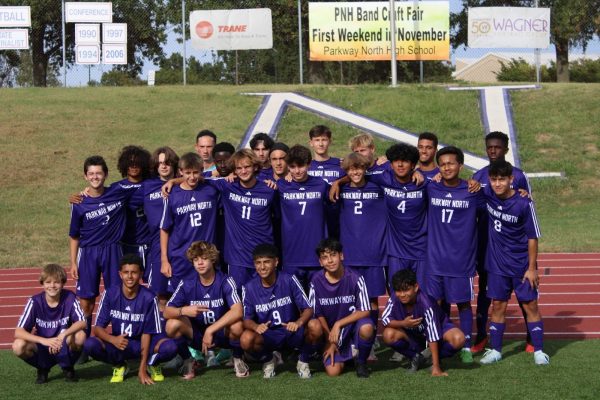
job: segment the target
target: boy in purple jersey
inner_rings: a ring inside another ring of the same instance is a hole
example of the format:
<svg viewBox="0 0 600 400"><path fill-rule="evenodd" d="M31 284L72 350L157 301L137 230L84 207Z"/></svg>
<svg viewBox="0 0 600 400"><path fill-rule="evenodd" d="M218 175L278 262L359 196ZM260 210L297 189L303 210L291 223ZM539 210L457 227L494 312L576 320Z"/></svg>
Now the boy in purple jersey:
<svg viewBox="0 0 600 400"><path fill-rule="evenodd" d="M194 241L203 240L211 243L215 243L215 230L219 201L219 193L214 187L205 182L200 175L202 170L202 161L198 155L193 153L186 153L179 159L179 172L183 179L179 186L174 187L168 198L164 202L164 208L160 226L161 258L161 271L169 280L168 292L173 292L180 280L195 277L194 268L186 256L186 251Z"/></svg>
<svg viewBox="0 0 600 400"><path fill-rule="evenodd" d="M108 168L104 159L100 156L93 156L86 159L84 163L84 176L88 184L86 190L87 196L83 197L81 204L72 204L69 234L70 240L70 252L71 274L77 281L76 293L80 300L87 324L86 335L89 336L91 329L91 321L96 298L99 294L100 274L102 273L105 289L120 282L118 272L118 264L123 251L119 243L122 237L125 227L125 207L131 193L117 184L105 189L104 184L108 174Z"/></svg>
<svg viewBox="0 0 600 400"><path fill-rule="evenodd" d="M273 168L273 179L276 181L284 178L288 175L288 170L286 160L287 153L289 152L289 147L284 143L280 142L276 142L273 146L269 155L271 167Z"/></svg>
<svg viewBox="0 0 600 400"><path fill-rule="evenodd" d="M358 153L364 156L368 159L370 164L366 172L367 175L375 175L380 174L384 171L389 169L389 162L383 158L380 161L375 154L375 143L373 138L370 134L364 133L360 133L349 140L349 147L352 152Z"/></svg>
<svg viewBox="0 0 600 400"><path fill-rule="evenodd" d="M297 365L297 371L300 378L306 379L311 377L309 365L310 355L314 352L315 345L322 335L322 331L318 321L311 318L314 312L298 279L292 275L277 272L278 258L278 250L274 245L265 243L257 246L252 253L256 270L258 276L246 284L243 289L244 320L243 324L245 329L241 339L242 348L263 362L263 378L268 379L274 377L276 362L272 352L289 348L301 351Z"/></svg>
<svg viewBox="0 0 600 400"><path fill-rule="evenodd" d="M124 254L136 254L140 256L143 262L142 267L144 271L144 280L146 280L150 269L146 267L146 260L148 253L150 234L146 216L145 217L143 206L143 194L142 184L150 175L150 161L151 155L147 150L139 146L130 145L123 147L118 158L117 167L123 179L115 183L120 185L124 189L132 191L132 194L126 208L126 222L125 231L121 242Z"/></svg>
<svg viewBox="0 0 600 400"><path fill-rule="evenodd" d="M173 358L177 352L177 344L172 340L168 339L162 331L161 320L157 300L153 293L140 284L141 271L141 259L133 254L126 254L120 261L119 272L122 282L120 286L114 286L105 290L101 298L93 331L94 335L86 340L84 346L86 353L96 360L113 365L113 372L110 383L122 383L128 371L126 360L140 358L138 377L141 384L151 384L155 382L164 380L159 364ZM107 329L109 324L112 328L110 334Z"/></svg>
<svg viewBox="0 0 600 400"><path fill-rule="evenodd" d="M20 358L37 369L36 384L42 384L47 382L49 369L58 363L63 370L66 382L76 382L77 378L73 368L86 338L85 331L86 326L85 317L78 300L72 292L63 288L68 278L62 266L54 264L48 264L42 270L39 281L45 291L31 297L28 301L15 329L15 340L12 345L13 353Z"/></svg>
<svg viewBox="0 0 600 400"><path fill-rule="evenodd" d="M434 133L428 132L423 132L418 136L417 148L419 152L419 164L417 170L423 174L428 180L430 180L439 173L439 169L436 164L435 160L438 144L438 138Z"/></svg>
<svg viewBox="0 0 600 400"><path fill-rule="evenodd" d="M240 345L239 339L243 330L241 321L242 317L242 304L238 294L236 285L232 278L215 269L215 264L218 260L219 252L213 244L202 241L193 242L187 253L188 258L192 263L198 276L181 281L165 308L164 315L167 319L166 330L169 336L176 338L184 337L192 348L199 350L206 354L214 347L229 348L233 350L234 369L237 377L243 378L249 375L248 367L241 358L243 354ZM184 380L194 379L198 365L188 352L184 357Z"/></svg>
<svg viewBox="0 0 600 400"><path fill-rule="evenodd" d="M173 149L167 146L156 149L152 154L150 164L151 166L152 178L148 179L143 182L143 199L144 213L147 219L148 225L150 231L149 252L149 256L146 262L148 271L147 280L149 289L153 291L159 300L159 308L163 309L169 297L167 277L161 273L160 230L160 222L164 207L163 198L161 192L162 185L168 180L173 178L177 169L179 158Z"/></svg>
<svg viewBox="0 0 600 400"><path fill-rule="evenodd" d="M310 298L314 308L314 314L320 322L325 340L325 350L323 356L323 361L326 372L329 376L339 376L343 371L345 362L352 359L352 344L358 348L356 372L358 377L366 378L370 375L366 364L375 336L375 327L369 315L370 310L369 295L364 279L349 269L345 269L342 263L344 258L341 243L335 239L329 238L321 241L316 250L323 270L313 276L311 283Z"/></svg>
<svg viewBox="0 0 600 400"><path fill-rule="evenodd" d="M386 258L387 212L382 188L376 184L366 180L365 173L369 163L368 159L358 153L351 153L343 160L342 165L349 180L349 184L343 184L340 188L340 241L345 248L344 257L344 265L364 278L370 296L371 312L371 319L376 327L378 319L378 296L385 295L386 291L385 272Z"/></svg>
<svg viewBox="0 0 600 400"><path fill-rule="evenodd" d="M430 181L427 187L428 200L427 223L428 227L427 238L427 259L425 292L439 302L445 300L448 304L457 303L461 330L465 335L465 346L460 353L463 363L473 363L473 357L470 349L473 318L470 302L473 298L473 278L475 274L475 260L477 241L477 211L484 207L483 190L470 194L468 182L458 178L464 162L464 153L452 145L438 151L436 158L442 178L441 182Z"/></svg>
<svg viewBox="0 0 600 400"><path fill-rule="evenodd" d="M480 352L484 350L488 342L487 330L488 312L491 301L487 295L487 273L485 264L487 244L488 218L487 212L484 211L480 213L478 224L477 272L479 277L476 316L477 335L475 343L472 348L473 353ZM509 150L509 139L508 135L498 131L488 133L485 138L486 152L490 163L497 161L503 161ZM531 194L531 188L528 180L524 172L517 168L513 167L513 178L512 188L525 196ZM473 174L473 179L479 181L486 194L491 196L492 192L489 186L489 165ZM526 352L533 352L533 347L531 343L530 333L527 330L526 345ZM525 309L520 305L521 310L526 323L527 323L527 315Z"/></svg>
<svg viewBox="0 0 600 400"><path fill-rule="evenodd" d="M491 162L489 169L489 180L493 194L487 196L488 230L488 246L485 265L488 273L487 294L493 301L493 306L490 327L491 347L480 361L483 365L501 361L502 340L505 327L505 315L508 301L513 291L527 313L527 326L534 348L534 361L536 365L549 365L549 356L543 352L543 324L537 304L539 280L537 269L538 238L541 236L533 202L528 198L521 197L513 187L514 176L511 164L503 160Z"/></svg>
<svg viewBox="0 0 600 400"><path fill-rule="evenodd" d="M260 163L260 167L257 178L262 181L273 178L273 170L270 164L270 157L269 159L270 152L274 144L274 140L266 133L257 133L252 138L249 144L251 149L254 153Z"/></svg>
<svg viewBox="0 0 600 400"><path fill-rule="evenodd" d="M414 373L421 367L425 358L422 353L427 343L431 353L432 365L431 376L447 376L448 374L441 369L440 358L451 357L464 346L465 337L461 330L455 327L433 298L421 291L414 272L409 269L397 271L392 278L392 286L394 291L391 295L382 316L382 322L385 327L383 334L383 340L388 345L411 360L408 372Z"/></svg>
<svg viewBox="0 0 600 400"><path fill-rule="evenodd" d="M309 149L300 145L295 145L290 149L286 160L292 180L291 182L281 179L277 181L281 212L282 255L284 262L283 270L288 273L296 275L304 287L308 287L311 277L320 270L318 257L314 253L314 249L323 238L327 237L326 210L329 185L321 179L308 175L308 170L312 157Z"/></svg>

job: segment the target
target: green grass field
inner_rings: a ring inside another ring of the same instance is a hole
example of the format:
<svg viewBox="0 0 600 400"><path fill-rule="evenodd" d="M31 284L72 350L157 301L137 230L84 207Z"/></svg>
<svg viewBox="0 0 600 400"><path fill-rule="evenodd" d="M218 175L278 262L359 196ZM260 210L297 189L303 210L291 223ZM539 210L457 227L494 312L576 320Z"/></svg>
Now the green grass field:
<svg viewBox="0 0 600 400"><path fill-rule="evenodd" d="M382 349L378 354L380 361L371 365L373 375L367 380L358 379L351 368L338 378L328 378L317 361L312 363L313 378L304 382L297 377L294 362L290 361L278 369L278 375L268 382L263 379L259 364L251 364L251 377L238 380L229 368L205 370L191 382L185 382L175 375L167 375L166 380L151 387L143 387L137 382L137 371L131 371L123 384L108 384L111 371L109 366L91 362L77 368L81 381L75 384L64 383L58 366L51 371L49 383L41 387L34 384L35 370L5 350L0 352L1 375L0 390L3 399L29 399L44 396L77 400L86 398L119 399L165 398L174 399L320 399L324 400L345 399L506 399L528 398L533 399L597 399L600 392L597 361L600 357L600 340L576 341L547 341L545 349L551 357L551 365L540 367L534 366L532 355L522 352L523 342L511 342L505 346L502 363L485 367L475 364L465 368L458 359L446 360L442 364L450 376L442 378L432 378L426 368L411 376L404 372L405 365L387 362L391 353ZM138 367L132 361L131 367Z"/></svg>
<svg viewBox="0 0 600 400"><path fill-rule="evenodd" d="M150 150L165 144L172 146L179 154L193 150L195 133L202 128L212 129L219 135L219 139L237 144L254 117L262 99L254 96L242 96L241 92L296 91L414 132L429 130L437 133L443 141L484 156L483 137L476 92L451 92L440 86L403 85L397 89L380 86L341 87L331 86L247 86L242 87L222 86L44 89L0 89L0 157L4 171L0 176L0 216L0 268L19 266L37 266L47 262L68 263L68 239L69 207L66 201L68 194L83 188L82 162L90 154L104 154L111 170L109 181L120 179L116 170L116 159L120 148L129 144L139 144ZM540 245L542 251L598 251L600 210L600 187L597 183L600 178L600 146L598 101L600 84L547 84L541 90L519 91L512 94L522 165L526 172L565 171L567 179L547 179L532 181L543 235ZM307 144L307 131L316 123L327 123L334 131L333 155L344 156L347 152L347 140L357 132L350 128L296 109L290 109L283 119L279 138L289 144ZM383 153L388 143L378 141L379 152Z"/></svg>

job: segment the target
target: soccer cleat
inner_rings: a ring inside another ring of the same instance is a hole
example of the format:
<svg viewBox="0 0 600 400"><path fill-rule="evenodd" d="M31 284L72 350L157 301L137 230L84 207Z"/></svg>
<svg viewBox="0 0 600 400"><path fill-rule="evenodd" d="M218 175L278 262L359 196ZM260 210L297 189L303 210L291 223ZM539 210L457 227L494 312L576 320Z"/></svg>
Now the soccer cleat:
<svg viewBox="0 0 600 400"><path fill-rule="evenodd" d="M178 353L177 355L167 362L162 364L162 368L168 369L169 370L179 370L183 365L183 359Z"/></svg>
<svg viewBox="0 0 600 400"><path fill-rule="evenodd" d="M163 374L162 375L162 370L160 366L152 366L148 365L147 369L151 379L155 382L160 382L164 381L165 378Z"/></svg>
<svg viewBox="0 0 600 400"><path fill-rule="evenodd" d="M487 349L483 356L480 360L480 364L487 365L499 362L502 358L502 354L498 351L494 349Z"/></svg>
<svg viewBox="0 0 600 400"><path fill-rule="evenodd" d="M76 374L75 373L74 368L70 367L71 368L63 368L63 372L65 381L68 382L77 382L78 380L78 378Z"/></svg>
<svg viewBox="0 0 600 400"><path fill-rule="evenodd" d="M550 359L548 355L541 350L539 350L534 352L534 361L536 365L549 365L550 363Z"/></svg>
<svg viewBox="0 0 600 400"><path fill-rule="evenodd" d="M276 351L274 351L273 354L273 359L275 363L275 366L283 365L284 363L283 358L280 352Z"/></svg>
<svg viewBox="0 0 600 400"><path fill-rule="evenodd" d="M431 349L428 347L421 352L421 354L423 357L423 365L430 364L428 365L432 364L432 356Z"/></svg>
<svg viewBox="0 0 600 400"><path fill-rule="evenodd" d="M309 363L303 362L299 360L297 363L297 370L298 376L302 379L308 379L312 377L311 372L309 367Z"/></svg>
<svg viewBox="0 0 600 400"><path fill-rule="evenodd" d="M424 356L420 353L418 353L410 360L410 364L407 370L408 373L415 373L420 369L424 362Z"/></svg>
<svg viewBox="0 0 600 400"><path fill-rule="evenodd" d="M376 337L373 343L373 349L377 350L381 347L381 343L377 337Z"/></svg>
<svg viewBox="0 0 600 400"><path fill-rule="evenodd" d="M478 353L479 353L485 350L487 343L488 345L489 338L490 337L486 336L484 338L476 342L471 348L471 352L475 354Z"/></svg>
<svg viewBox="0 0 600 400"><path fill-rule="evenodd" d="M356 366L356 373L357 377L362 378L368 378L370 375L370 373L368 369L366 364L361 363L357 363Z"/></svg>
<svg viewBox="0 0 600 400"><path fill-rule="evenodd" d="M196 374L196 369L198 368L199 364L193 357L191 357L185 360L184 359L183 365L181 370L182 372L182 378L185 380L190 380L194 378Z"/></svg>
<svg viewBox="0 0 600 400"><path fill-rule="evenodd" d="M248 365L240 358L232 358L233 360L234 368L236 376L236 377L240 378L244 378L249 376L250 375L250 371Z"/></svg>
<svg viewBox="0 0 600 400"><path fill-rule="evenodd" d="M402 354L398 352L394 352L392 356L390 357L389 361L394 362L402 362L404 359L405 358Z"/></svg>
<svg viewBox="0 0 600 400"><path fill-rule="evenodd" d="M374 345L371 349L370 353L367 359L368 362L374 362L378 361L378 358L375 353L375 350Z"/></svg>
<svg viewBox="0 0 600 400"><path fill-rule="evenodd" d="M86 363L90 361L88 354L82 351L78 359L76 360L75 365L81 365Z"/></svg>
<svg viewBox="0 0 600 400"><path fill-rule="evenodd" d="M472 364L474 360L473 361L473 356L470 350L470 348L464 348L460 351L460 355L461 361L465 364Z"/></svg>
<svg viewBox="0 0 600 400"><path fill-rule="evenodd" d="M37 376L35 382L35 384L44 384L48 382L48 370L46 369L37 369Z"/></svg>
<svg viewBox="0 0 600 400"><path fill-rule="evenodd" d="M204 354L199 350L195 349L192 347L188 347L188 349L190 353L195 360L200 362L204 361Z"/></svg>
<svg viewBox="0 0 600 400"><path fill-rule="evenodd" d="M121 366L117 366L113 367L113 374L110 383L119 383L123 382L125 377L128 372L128 370L127 365L123 365Z"/></svg>
<svg viewBox="0 0 600 400"><path fill-rule="evenodd" d="M263 378L265 379L269 379L273 378L276 374L275 373L275 366L276 362L275 361L275 357L269 361L264 363L262 367L263 373Z"/></svg>
<svg viewBox="0 0 600 400"><path fill-rule="evenodd" d="M221 364L225 362L227 366L233 366L232 353L232 351L228 349L222 349L217 353L216 357L216 361L217 360L219 364Z"/></svg>
<svg viewBox="0 0 600 400"><path fill-rule="evenodd" d="M213 367L221 365L217 359L215 352L211 350L209 350L206 357L206 366L209 367Z"/></svg>
<svg viewBox="0 0 600 400"><path fill-rule="evenodd" d="M528 353L534 353L535 350L533 345L531 343L527 342L525 348L525 352Z"/></svg>

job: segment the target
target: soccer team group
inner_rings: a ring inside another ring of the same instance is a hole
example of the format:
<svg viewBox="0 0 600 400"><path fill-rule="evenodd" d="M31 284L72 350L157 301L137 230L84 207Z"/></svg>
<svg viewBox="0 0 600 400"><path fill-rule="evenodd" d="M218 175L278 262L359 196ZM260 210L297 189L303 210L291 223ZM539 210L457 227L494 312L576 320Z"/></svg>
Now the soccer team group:
<svg viewBox="0 0 600 400"><path fill-rule="evenodd" d="M113 366L112 382L122 382L128 371L127 360L140 359L138 380L147 385L164 379L160 365L180 363L184 379L193 379L200 365L231 364L238 378L250 375L249 363L262 363L263 378L272 378L284 355L296 359L299 378L311 378L309 362L320 359L328 376L340 375L346 366L354 366L357 377L369 377L368 362L376 360L375 352L378 319L383 325L381 341L395 351L392 360L405 362L410 372L431 364L431 375L445 375L439 360L459 353L462 363L473 363L473 354L484 351L480 364L500 362L507 304L514 290L527 325L527 348L537 365L549 364L549 358L543 351L543 325L538 307L537 245L540 234L528 181L523 172L504 160L508 149L508 135L493 131L484 138L490 164L465 181L459 176L464 164L463 151L451 145L438 150L438 137L428 132L420 134L417 147L403 143L393 144L382 157L376 157L373 138L364 132L350 139L350 153L342 160L330 156L331 130L319 124L309 131L309 148L298 144L290 148L260 132L250 140L250 149L237 150L205 129L196 136L196 151L179 156L169 147L160 147L151 154L140 146L124 146L118 158L118 169L124 179L105 186L109 168L101 155L86 158L83 170L87 186L80 194L71 195L70 272L76 281L76 294L64 288L68 275L60 265L45 265L39 278L44 291L30 298L15 330L14 353L37 369L36 383L47 383L49 369L58 363L68 381L78 380L73 366L87 356ZM472 342L474 285L476 272L479 277L476 318L477 337ZM92 316L100 289L101 274L105 285L92 327ZM453 302L458 307L458 327L448 318ZM391 295L383 312L379 315L378 296ZM492 305L488 336L488 309Z"/></svg>

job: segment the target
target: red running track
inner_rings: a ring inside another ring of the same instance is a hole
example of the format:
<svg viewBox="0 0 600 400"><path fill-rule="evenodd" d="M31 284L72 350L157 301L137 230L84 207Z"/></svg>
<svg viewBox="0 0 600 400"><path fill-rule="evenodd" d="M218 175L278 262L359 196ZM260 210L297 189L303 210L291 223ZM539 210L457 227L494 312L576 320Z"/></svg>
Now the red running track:
<svg viewBox="0 0 600 400"><path fill-rule="evenodd" d="M577 339L600 338L600 253L544 253L539 256L538 261L541 284L539 302L544 321L546 338ZM0 349L9 349L13 338L14 330L28 297L41 291L38 268L0 269ZM524 338L525 329L521 312L513 296L509 304L507 316L508 322L506 336L519 339ZM385 306L388 297L379 297L380 309ZM74 282L70 277L66 287L73 290ZM453 307L453 316L457 310Z"/></svg>

